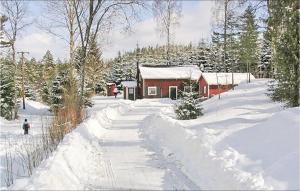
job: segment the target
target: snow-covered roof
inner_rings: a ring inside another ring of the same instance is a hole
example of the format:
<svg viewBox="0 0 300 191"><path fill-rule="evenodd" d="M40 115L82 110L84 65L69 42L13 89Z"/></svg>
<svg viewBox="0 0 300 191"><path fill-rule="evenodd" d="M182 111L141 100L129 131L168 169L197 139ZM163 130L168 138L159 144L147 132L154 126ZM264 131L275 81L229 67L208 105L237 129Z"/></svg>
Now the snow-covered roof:
<svg viewBox="0 0 300 191"><path fill-rule="evenodd" d="M204 78L208 85L219 85L217 84L223 85L227 85L232 83L232 73L202 73L203 78ZM246 76L250 73L233 73L234 84L238 84L242 82L242 81L246 81L248 78L248 76ZM251 77L249 78L254 79L256 78L251 74L250 75Z"/></svg>
<svg viewBox="0 0 300 191"><path fill-rule="evenodd" d="M122 81L121 84L126 87L137 87L137 82L135 81Z"/></svg>
<svg viewBox="0 0 300 191"><path fill-rule="evenodd" d="M140 73L143 79L187 79L191 78L193 80L199 80L201 73L200 69L196 66L186 66L166 67L150 67L140 66L139 69L140 69Z"/></svg>

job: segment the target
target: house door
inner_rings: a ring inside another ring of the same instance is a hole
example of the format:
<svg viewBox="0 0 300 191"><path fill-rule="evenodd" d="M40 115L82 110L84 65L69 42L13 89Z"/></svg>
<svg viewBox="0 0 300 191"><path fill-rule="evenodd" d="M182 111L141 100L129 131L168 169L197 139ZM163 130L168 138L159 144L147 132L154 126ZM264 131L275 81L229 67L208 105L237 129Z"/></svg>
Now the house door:
<svg viewBox="0 0 300 191"><path fill-rule="evenodd" d="M171 98L173 100L177 99L177 86L170 86L169 89L169 98Z"/></svg>
<svg viewBox="0 0 300 191"><path fill-rule="evenodd" d="M128 99L131 100L135 100L135 88L128 88Z"/></svg>

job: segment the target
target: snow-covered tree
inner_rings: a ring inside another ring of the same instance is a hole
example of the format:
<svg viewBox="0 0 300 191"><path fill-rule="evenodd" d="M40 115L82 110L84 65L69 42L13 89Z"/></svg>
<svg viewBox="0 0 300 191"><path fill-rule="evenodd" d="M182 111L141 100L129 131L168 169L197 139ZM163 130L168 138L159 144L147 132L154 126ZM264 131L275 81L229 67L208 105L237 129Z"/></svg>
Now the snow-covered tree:
<svg viewBox="0 0 300 191"><path fill-rule="evenodd" d="M298 107L300 104L300 74L299 47L299 27L297 27L299 24L299 2L291 0L285 1L270 1L270 7L271 11L270 20L270 26L272 39L273 49L272 63L274 63L275 71L275 78L276 82L274 87L272 89L271 97L276 101L284 102L287 106L294 107Z"/></svg>
<svg viewBox="0 0 300 191"><path fill-rule="evenodd" d="M267 32L265 32L264 37L262 41L262 44L260 52L260 65L258 66L259 76L259 77L268 78L272 77L271 60L271 43L268 36Z"/></svg>
<svg viewBox="0 0 300 191"><path fill-rule="evenodd" d="M257 25L255 21L255 17L254 10L251 6L248 6L245 12L241 18L241 31L239 47L239 62L240 60L239 71L242 72L248 72L253 74L256 73L257 65L259 61L258 48L258 36Z"/></svg>
<svg viewBox="0 0 300 191"><path fill-rule="evenodd" d="M44 67L43 76L44 76L44 80L49 81L49 80L51 81L55 76L55 67L54 60L53 56L49 50L48 49L43 57L42 62L42 63Z"/></svg>
<svg viewBox="0 0 300 191"><path fill-rule="evenodd" d="M195 90L194 92L194 87L193 83L188 83L190 84L186 87L190 87L187 89L184 90L186 91L181 91L180 94L180 98L178 101L178 102L175 107L175 112L177 116L178 119L183 120L195 119L199 116L203 115L202 110L200 99L199 100L198 94Z"/></svg>
<svg viewBox="0 0 300 191"><path fill-rule="evenodd" d="M86 68L85 73L86 71L86 82L87 86L86 88L89 94L95 94L96 92L96 88L99 92L99 90L104 90L104 89L106 85L107 84L103 83L105 75L106 70L106 66L103 61L102 57L102 53L100 49L97 44L96 40L92 39L89 46Z"/></svg>
<svg viewBox="0 0 300 191"><path fill-rule="evenodd" d="M15 90L14 73L13 68L14 70L14 65L12 61L10 59L6 58L1 58L0 67L0 116L5 118L8 119L12 119L16 103L14 101Z"/></svg>
<svg viewBox="0 0 300 191"><path fill-rule="evenodd" d="M53 81L52 84L51 90L49 98L50 98L51 110L55 112L61 107L63 106L63 98L64 88L63 86L66 80L65 72L60 72Z"/></svg>

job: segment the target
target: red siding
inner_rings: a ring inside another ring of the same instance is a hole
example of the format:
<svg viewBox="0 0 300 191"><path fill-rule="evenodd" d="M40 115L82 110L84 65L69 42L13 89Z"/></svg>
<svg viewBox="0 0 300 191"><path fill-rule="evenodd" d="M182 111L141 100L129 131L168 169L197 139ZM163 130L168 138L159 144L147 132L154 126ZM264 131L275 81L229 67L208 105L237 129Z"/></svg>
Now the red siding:
<svg viewBox="0 0 300 191"><path fill-rule="evenodd" d="M218 95L217 94L225 92L231 89L232 87L232 85L220 85L218 89L218 85L209 85L209 95L210 97L214 95ZM208 85L204 78L201 76L199 83L200 85L200 95L203 95L204 97L208 97ZM204 88L206 85L206 93L204 93Z"/></svg>
<svg viewBox="0 0 300 191"><path fill-rule="evenodd" d="M175 80L177 79L145 79L143 82L142 86L142 90L140 92L143 97L146 98L168 98L169 96L169 86L177 86L177 95L179 92L179 90L183 90L184 82L187 82L187 80L181 79ZM147 88L151 86L154 86L160 89L161 90L157 90L157 94L156 96L152 95L152 96L145 93L144 96L143 96L143 92L145 91L143 87Z"/></svg>
<svg viewBox="0 0 300 191"><path fill-rule="evenodd" d="M107 85L107 96L114 96L114 95L113 91L116 86L116 84L109 84L111 85Z"/></svg>
<svg viewBox="0 0 300 191"><path fill-rule="evenodd" d="M217 95L217 94L225 92L231 89L232 85L221 85L220 84L219 89L217 85L210 85L210 96Z"/></svg>
<svg viewBox="0 0 300 191"><path fill-rule="evenodd" d="M200 88L199 86L200 96L208 97L208 87L207 83L203 77L201 75L199 82L199 84ZM204 94L204 87L206 87L206 91Z"/></svg>

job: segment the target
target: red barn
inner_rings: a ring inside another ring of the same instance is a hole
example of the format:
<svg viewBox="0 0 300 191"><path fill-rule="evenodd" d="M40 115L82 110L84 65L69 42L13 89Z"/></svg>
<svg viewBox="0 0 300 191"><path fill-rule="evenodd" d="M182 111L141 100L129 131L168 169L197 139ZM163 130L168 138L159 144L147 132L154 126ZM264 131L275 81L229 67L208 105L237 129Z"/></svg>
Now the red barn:
<svg viewBox="0 0 300 191"><path fill-rule="evenodd" d="M249 73L202 73L202 74L199 81L200 87L200 95L204 96L205 97L211 97L214 95L216 95L229 90L232 88L232 75L233 77L233 84L236 85L242 82L242 81L246 81L249 77ZM251 73L249 78L254 79L254 77Z"/></svg>
<svg viewBox="0 0 300 191"><path fill-rule="evenodd" d="M139 78L139 97L144 98L166 98L177 99L179 90L185 90L184 84L190 80L196 81L200 80L201 72L197 66L186 66L166 67L144 66L140 66L139 69L140 73Z"/></svg>

